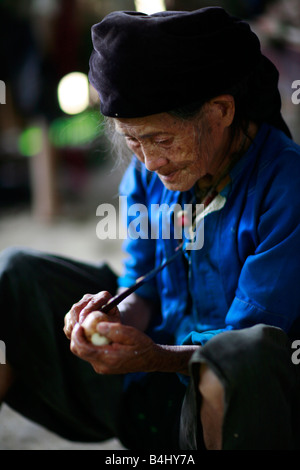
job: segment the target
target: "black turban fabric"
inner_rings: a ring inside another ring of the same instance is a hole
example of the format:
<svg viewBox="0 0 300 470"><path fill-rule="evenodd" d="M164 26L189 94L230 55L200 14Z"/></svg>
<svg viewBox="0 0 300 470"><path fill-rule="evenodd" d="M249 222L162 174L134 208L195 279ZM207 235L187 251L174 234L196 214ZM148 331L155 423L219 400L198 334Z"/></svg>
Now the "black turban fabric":
<svg viewBox="0 0 300 470"><path fill-rule="evenodd" d="M278 73L275 67L261 52L259 40L246 22L231 16L220 7L210 7L190 12L186 11L167 11L150 15L132 11L111 12L99 23L92 27L93 51L90 60L89 80L99 94L101 112L104 116L124 118L135 118L168 111L194 103L202 103L220 94L229 92L235 86L254 74L256 78L250 91L251 98L248 118L252 118L251 113L258 114L258 107L262 114L261 118L287 130L280 114L281 101L278 89Z"/></svg>

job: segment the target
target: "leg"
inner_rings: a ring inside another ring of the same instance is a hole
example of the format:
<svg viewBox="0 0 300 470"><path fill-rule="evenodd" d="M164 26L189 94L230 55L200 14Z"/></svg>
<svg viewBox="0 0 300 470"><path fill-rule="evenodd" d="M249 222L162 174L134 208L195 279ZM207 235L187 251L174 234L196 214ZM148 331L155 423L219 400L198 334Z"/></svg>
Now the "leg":
<svg viewBox="0 0 300 470"><path fill-rule="evenodd" d="M125 376L100 375L95 373L92 367L72 354L69 348L69 342L63 332L64 316L72 304L80 299L84 294L107 290L113 294L117 286L116 277L106 266L92 266L47 254L30 251L10 250L0 255L0 293L1 335L6 344L7 357L17 377L4 400L22 414L67 439L96 442L113 437L118 437L125 447L133 449L178 449L178 424L181 404L186 387L180 382L176 374L129 374Z"/></svg>
<svg viewBox="0 0 300 470"><path fill-rule="evenodd" d="M200 418L203 430L203 438L207 450L221 450L222 446L222 429L224 414L224 387L216 375L205 363L200 366L199 388L199 392L201 395Z"/></svg>
<svg viewBox="0 0 300 470"><path fill-rule="evenodd" d="M226 332L215 336L196 352L191 359L190 367L192 379L189 389L192 393L189 400L185 400L190 405L182 410L187 417L183 423L188 432L183 435L182 448L200 449L201 438L206 439L209 446L220 446L220 435L222 440L221 448L225 450L277 450L300 449L300 435L299 431L300 411L299 393L300 389L300 370L291 362L291 348L289 339L282 330L265 325L258 325L243 330ZM222 386L224 390L224 414L220 406L222 400ZM218 379L210 377L205 373L210 369ZM199 416L207 428L203 431ZM200 375L202 379L200 383L201 396L198 389ZM188 438L193 444L189 447ZM205 363L209 368L202 368ZM223 413L223 420L219 419ZM193 409L192 415L189 409ZM212 440L208 441L212 435Z"/></svg>
<svg viewBox="0 0 300 470"><path fill-rule="evenodd" d="M67 259L30 250L22 250L8 249L0 255L0 290L1 340L5 341L8 367L2 365L2 394L6 402L20 413L68 439L86 441L99 441L115 436L117 409L122 390L122 377L106 377L95 374L91 366L77 358L70 352L69 343L63 332L64 316L72 304L77 301L86 293L95 293L102 290L116 291L116 277L106 265L90 265ZM17 380L12 380L11 367Z"/></svg>
<svg viewBox="0 0 300 470"><path fill-rule="evenodd" d="M222 449L222 434L225 401L224 386L218 377L208 365L204 362L199 361L200 350L193 357L193 366L192 376L190 381L184 398L181 412L180 429L180 448L184 450L218 450Z"/></svg>
<svg viewBox="0 0 300 470"><path fill-rule="evenodd" d="M2 403L9 390L14 382L15 378L15 374L11 366L7 363L5 364L1 364L0 367L0 404Z"/></svg>
<svg viewBox="0 0 300 470"><path fill-rule="evenodd" d="M131 374L127 377L120 409L120 427L118 433L119 439L127 449L150 450L160 450L164 449L170 451L179 449L179 429L180 411L186 388L180 381L177 374L169 373L143 373Z"/></svg>

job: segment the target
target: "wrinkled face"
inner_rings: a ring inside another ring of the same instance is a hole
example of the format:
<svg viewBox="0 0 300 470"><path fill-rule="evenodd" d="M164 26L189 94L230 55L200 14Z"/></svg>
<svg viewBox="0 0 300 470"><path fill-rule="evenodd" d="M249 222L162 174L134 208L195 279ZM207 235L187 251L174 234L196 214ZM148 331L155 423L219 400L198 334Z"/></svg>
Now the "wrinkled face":
<svg viewBox="0 0 300 470"><path fill-rule="evenodd" d="M224 150L228 140L228 129L222 126L219 111L209 106L200 116L191 120L183 120L166 113L157 114L141 118L125 119L115 119L115 131L125 137L127 145L135 154L140 161L144 163L147 169L156 173L166 187L171 190L178 191L185 191L191 189L199 180L207 175L214 175L217 171L220 163L224 158Z"/></svg>

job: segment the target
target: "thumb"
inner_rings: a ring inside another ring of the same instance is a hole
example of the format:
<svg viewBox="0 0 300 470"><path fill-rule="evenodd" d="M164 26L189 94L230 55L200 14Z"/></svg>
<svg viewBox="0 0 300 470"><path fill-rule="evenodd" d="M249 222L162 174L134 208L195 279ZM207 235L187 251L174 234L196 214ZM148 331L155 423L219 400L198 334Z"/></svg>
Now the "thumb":
<svg viewBox="0 0 300 470"><path fill-rule="evenodd" d="M136 333L136 329L132 327L118 323L102 322L97 325L96 329L99 334L108 338L111 342L116 343L121 343L125 345L131 345L135 344Z"/></svg>

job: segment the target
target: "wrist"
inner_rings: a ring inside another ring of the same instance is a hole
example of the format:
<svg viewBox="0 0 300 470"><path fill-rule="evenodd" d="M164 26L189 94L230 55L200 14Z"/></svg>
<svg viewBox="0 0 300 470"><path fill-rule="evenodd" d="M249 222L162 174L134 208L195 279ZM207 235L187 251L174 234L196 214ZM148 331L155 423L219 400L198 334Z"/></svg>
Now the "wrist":
<svg viewBox="0 0 300 470"><path fill-rule="evenodd" d="M188 367L190 359L193 354L199 347L199 346L190 345L186 346L170 345L156 345L157 349L156 354L156 371L163 372L171 372L180 373L185 375L189 375L189 369Z"/></svg>
<svg viewBox="0 0 300 470"><path fill-rule="evenodd" d="M146 301L133 293L127 298L119 304L119 309L121 321L124 324L135 327L141 331L145 331L149 324L152 312L151 305Z"/></svg>

